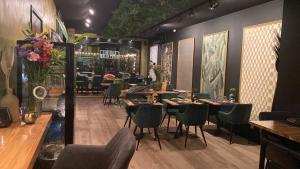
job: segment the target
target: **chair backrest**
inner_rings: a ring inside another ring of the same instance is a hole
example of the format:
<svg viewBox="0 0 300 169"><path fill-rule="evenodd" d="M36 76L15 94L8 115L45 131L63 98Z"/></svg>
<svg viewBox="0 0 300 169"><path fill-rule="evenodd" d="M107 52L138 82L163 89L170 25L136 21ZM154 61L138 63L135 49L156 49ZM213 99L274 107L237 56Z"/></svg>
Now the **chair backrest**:
<svg viewBox="0 0 300 169"><path fill-rule="evenodd" d="M179 94L180 93L164 93L166 94L161 94L160 97L162 99L166 99L177 98Z"/></svg>
<svg viewBox="0 0 300 169"><path fill-rule="evenodd" d="M259 120L285 120L290 117L291 117L289 112L283 111L274 111L272 112L260 112L259 116Z"/></svg>
<svg viewBox="0 0 300 169"><path fill-rule="evenodd" d="M209 106L205 104L189 104L191 105L187 105L184 111L184 119L186 124L191 125L198 125L203 126L205 123L207 119L208 114Z"/></svg>
<svg viewBox="0 0 300 169"><path fill-rule="evenodd" d="M110 96L114 96L117 97L121 95L121 84L111 84L109 88L109 94Z"/></svg>
<svg viewBox="0 0 300 169"><path fill-rule="evenodd" d="M194 93L194 97L198 99L211 99L210 95L207 93Z"/></svg>
<svg viewBox="0 0 300 169"><path fill-rule="evenodd" d="M231 112L230 111L232 122L235 124L247 124L249 121L252 109L252 104L236 104L233 108Z"/></svg>
<svg viewBox="0 0 300 169"><path fill-rule="evenodd" d="M156 128L160 125L162 118L162 107L161 105L143 104L139 105L139 106L135 116L137 125L138 126L141 128Z"/></svg>
<svg viewBox="0 0 300 169"><path fill-rule="evenodd" d="M135 151L136 141L132 131L128 128L124 128L118 131L118 132L105 147L106 159L106 166L108 166L104 168L111 169L127 169L131 159Z"/></svg>

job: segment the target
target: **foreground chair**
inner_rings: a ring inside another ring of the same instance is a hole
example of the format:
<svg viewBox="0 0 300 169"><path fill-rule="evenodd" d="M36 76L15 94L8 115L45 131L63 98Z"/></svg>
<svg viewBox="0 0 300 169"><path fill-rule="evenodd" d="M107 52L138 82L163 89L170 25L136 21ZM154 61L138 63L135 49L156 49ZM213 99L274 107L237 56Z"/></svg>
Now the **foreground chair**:
<svg viewBox="0 0 300 169"><path fill-rule="evenodd" d="M232 140L233 128L235 125L244 125L248 124L252 109L252 104L238 104L234 105L231 111L227 112L222 111L218 111L218 119L220 120L221 124L226 123L230 124L230 144L232 144Z"/></svg>
<svg viewBox="0 0 300 169"><path fill-rule="evenodd" d="M186 127L186 131L185 146L185 148L187 144L187 140L189 132L189 127L191 126L195 126L195 133L197 137L197 126L199 126L201 130L202 135L206 146L207 146L207 144L203 130L203 125L205 124L208 114L208 105L203 104L199 105L195 104L190 104L192 105L187 105L183 113L179 112L180 113L176 113L176 118L179 122L175 135L175 137L176 139L179 129L182 131L182 125L185 125Z"/></svg>
<svg viewBox="0 0 300 169"><path fill-rule="evenodd" d="M171 116L175 116L179 111L178 107L171 106L167 104L165 108L166 113L165 113L162 121L161 124L163 123L166 117L167 116L168 116L167 131L167 132L169 131L169 127ZM168 99L177 98L178 96L178 94L174 93L170 93L166 94L162 94L160 97L161 101L163 99ZM177 119L176 121L176 126L177 124Z"/></svg>
<svg viewBox="0 0 300 169"><path fill-rule="evenodd" d="M152 128L154 129L155 137L156 137L159 144L160 150L161 148L161 146L157 130L161 122L162 116L162 106L160 105L142 104L143 105L139 105L137 112L134 114L132 114L132 119L136 126L134 130L134 134L138 126L140 129L140 134L138 138L138 141L136 149L137 151L140 141L143 136L143 129L146 128Z"/></svg>
<svg viewBox="0 0 300 169"><path fill-rule="evenodd" d="M124 128L119 131L106 146L77 145L68 145L62 152L54 164L53 169L127 169L131 159L134 153L135 146L136 144L136 140L134 136L130 130Z"/></svg>

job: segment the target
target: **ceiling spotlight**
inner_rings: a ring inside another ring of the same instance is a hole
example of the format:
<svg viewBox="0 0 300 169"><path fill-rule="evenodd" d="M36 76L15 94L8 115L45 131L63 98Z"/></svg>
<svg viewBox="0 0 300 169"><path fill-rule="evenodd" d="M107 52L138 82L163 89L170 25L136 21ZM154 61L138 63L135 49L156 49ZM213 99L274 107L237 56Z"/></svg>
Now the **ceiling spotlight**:
<svg viewBox="0 0 300 169"><path fill-rule="evenodd" d="M86 21L86 22L90 24L91 23L91 19L87 18Z"/></svg>
<svg viewBox="0 0 300 169"><path fill-rule="evenodd" d="M219 2L216 0L209 0L209 9L212 10L213 10L219 6Z"/></svg>
<svg viewBox="0 0 300 169"><path fill-rule="evenodd" d="M85 25L86 27L90 27L90 24L86 22Z"/></svg>
<svg viewBox="0 0 300 169"><path fill-rule="evenodd" d="M89 11L90 14L93 15L95 14L93 13L95 13L93 9L90 8Z"/></svg>
<svg viewBox="0 0 300 169"><path fill-rule="evenodd" d="M177 30L175 29L173 29L174 34Z"/></svg>

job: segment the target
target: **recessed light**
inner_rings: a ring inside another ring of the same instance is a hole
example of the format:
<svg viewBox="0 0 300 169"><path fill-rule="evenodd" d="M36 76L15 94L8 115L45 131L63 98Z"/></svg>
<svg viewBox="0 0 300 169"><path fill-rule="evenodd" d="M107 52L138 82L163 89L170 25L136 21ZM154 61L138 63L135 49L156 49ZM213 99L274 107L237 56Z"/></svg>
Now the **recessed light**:
<svg viewBox="0 0 300 169"><path fill-rule="evenodd" d="M90 27L90 24L86 22L85 25L86 27Z"/></svg>
<svg viewBox="0 0 300 169"><path fill-rule="evenodd" d="M173 29L174 34L177 30L175 29Z"/></svg>
<svg viewBox="0 0 300 169"><path fill-rule="evenodd" d="M93 9L90 8L89 11L90 14L93 15L95 14L93 13L95 13Z"/></svg>
<svg viewBox="0 0 300 169"><path fill-rule="evenodd" d="M91 19L87 18L86 21L86 22L90 24L91 23Z"/></svg>

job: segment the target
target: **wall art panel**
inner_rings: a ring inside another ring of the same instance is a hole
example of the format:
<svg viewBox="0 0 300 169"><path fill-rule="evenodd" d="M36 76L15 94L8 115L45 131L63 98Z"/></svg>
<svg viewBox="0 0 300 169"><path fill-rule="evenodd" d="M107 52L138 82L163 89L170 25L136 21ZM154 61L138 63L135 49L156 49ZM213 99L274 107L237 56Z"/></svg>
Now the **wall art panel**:
<svg viewBox="0 0 300 169"><path fill-rule="evenodd" d="M243 43L242 52L241 69L240 80L239 97L239 101L243 103L252 103L253 107L251 116L251 120L258 120L258 116L260 112L272 110L272 104L276 87L277 81L277 72L275 67L276 57L275 53L273 49L277 42L277 35L281 33L281 21L272 22L258 25L243 28Z"/></svg>
<svg viewBox="0 0 300 169"><path fill-rule="evenodd" d="M154 45L150 47L150 63L155 64L159 63L158 62L158 47L160 46L156 45Z"/></svg>
<svg viewBox="0 0 300 169"><path fill-rule="evenodd" d="M169 42L171 43L166 43L161 45L161 49L160 53L161 61L162 74L161 81L163 82L168 81L166 82L171 82L172 68L173 49L173 42Z"/></svg>
<svg viewBox="0 0 300 169"><path fill-rule="evenodd" d="M223 31L225 32L221 32L208 35L204 36L203 40L202 57L201 74L200 87L200 91L203 93L209 93L212 98L218 98L223 97L224 93L225 84L226 62L228 43L228 31Z"/></svg>
<svg viewBox="0 0 300 169"><path fill-rule="evenodd" d="M177 71L177 86L176 84L177 89L184 90L192 90L193 70L194 47L195 42L194 38L190 38L188 39L180 40L178 43L178 52Z"/></svg>

